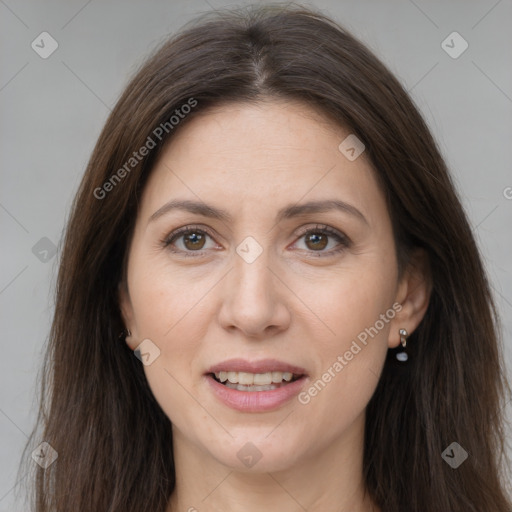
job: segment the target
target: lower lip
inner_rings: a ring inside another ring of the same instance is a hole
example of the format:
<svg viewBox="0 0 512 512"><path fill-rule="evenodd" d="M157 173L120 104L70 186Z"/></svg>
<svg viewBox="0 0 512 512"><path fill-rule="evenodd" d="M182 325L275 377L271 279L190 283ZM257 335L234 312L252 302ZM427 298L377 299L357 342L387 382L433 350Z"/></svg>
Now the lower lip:
<svg viewBox="0 0 512 512"><path fill-rule="evenodd" d="M295 381L272 390L266 391L241 391L230 388L218 382L209 375L205 375L206 378L212 390L219 400L229 407L236 410L246 412L263 412L273 410L278 408L296 396L304 385L307 377L303 376Z"/></svg>

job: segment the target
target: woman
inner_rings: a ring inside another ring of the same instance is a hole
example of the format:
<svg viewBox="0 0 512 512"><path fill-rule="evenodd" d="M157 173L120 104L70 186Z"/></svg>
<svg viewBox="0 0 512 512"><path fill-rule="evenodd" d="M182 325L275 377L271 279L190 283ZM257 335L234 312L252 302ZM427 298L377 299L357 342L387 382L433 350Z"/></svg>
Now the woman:
<svg viewBox="0 0 512 512"><path fill-rule="evenodd" d="M500 356L495 309L474 237L442 158L422 118L401 85L361 43L329 19L305 9L268 7L211 15L164 44L133 78L107 121L88 166L69 221L58 280L56 309L42 384L41 409L30 449L45 440L41 458L57 454L35 474L34 511L230 511L239 510L427 512L511 511L504 478L503 406L508 388Z"/></svg>

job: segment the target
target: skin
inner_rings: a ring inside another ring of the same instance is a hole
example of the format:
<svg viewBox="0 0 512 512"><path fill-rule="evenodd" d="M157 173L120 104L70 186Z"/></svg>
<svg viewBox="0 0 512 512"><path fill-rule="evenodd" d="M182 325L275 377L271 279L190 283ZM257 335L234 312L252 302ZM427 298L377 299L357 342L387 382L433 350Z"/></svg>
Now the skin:
<svg viewBox="0 0 512 512"><path fill-rule="evenodd" d="M154 396L172 423L177 483L167 511L304 511L368 512L380 510L364 493L362 462L365 409L377 385L388 349L399 345L399 327L412 334L426 311L430 291L421 253L413 256L414 265L399 278L391 221L384 198L365 153L351 162L337 148L350 132L300 103L269 100L255 104L233 104L212 108L181 127L160 156L143 193L129 255L126 286L121 287L120 304L125 322L132 335L126 339L132 351L146 338L160 349L160 356L143 368ZM252 361L271 357L307 369L306 390L349 349L357 335L373 324L397 302L403 307L307 405L294 398L274 411L250 413L233 410L215 398L203 375L214 364L237 356ZM341 210L307 214L275 223L276 212L287 205L334 198L342 200L357 208L367 221ZM201 201L229 211L234 220L226 222L179 210L168 212L151 221L150 217L171 199ZM188 225L210 231L199 244L182 236L173 242L176 254L162 242L172 231ZM246 263L235 250L248 235L254 238L264 251L253 263ZM317 246L302 231L328 225L351 239L347 247L331 236L319 234ZM250 441L263 457L249 469L239 460L236 453Z"/></svg>

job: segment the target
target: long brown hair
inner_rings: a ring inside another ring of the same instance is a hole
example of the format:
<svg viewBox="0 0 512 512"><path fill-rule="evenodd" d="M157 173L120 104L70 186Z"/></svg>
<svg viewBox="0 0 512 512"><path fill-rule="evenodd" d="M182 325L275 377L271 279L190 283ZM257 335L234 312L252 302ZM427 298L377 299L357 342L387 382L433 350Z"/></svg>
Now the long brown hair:
<svg viewBox="0 0 512 512"><path fill-rule="evenodd" d="M55 313L41 376L40 410L37 420L21 464L29 464L33 511L163 512L175 486L171 425L150 391L140 362L118 336L123 329L118 302L118 287L123 281L123 265L136 218L139 197L160 150L177 130L205 108L228 102L255 102L268 97L299 100L309 104L358 136L363 141L388 204L401 268L412 248L421 247L428 255L433 289L427 313L408 343L411 359L407 369L397 369L388 356L379 384L366 410L364 469L367 490L384 512L510 512L511 506L505 487L506 456L503 409L509 388L500 354L499 325L489 286L475 240L440 152L419 112L400 83L368 49L345 30L323 15L301 7L270 6L210 14L164 43L134 76L112 111L99 138L74 202L64 241L57 286ZM45 470L32 463L28 452L44 440L58 452L58 459ZM455 441L468 453L468 459L455 470L443 460L442 452ZM141 147L152 145L145 156L131 160ZM171 122L177 111L188 113Z"/></svg>

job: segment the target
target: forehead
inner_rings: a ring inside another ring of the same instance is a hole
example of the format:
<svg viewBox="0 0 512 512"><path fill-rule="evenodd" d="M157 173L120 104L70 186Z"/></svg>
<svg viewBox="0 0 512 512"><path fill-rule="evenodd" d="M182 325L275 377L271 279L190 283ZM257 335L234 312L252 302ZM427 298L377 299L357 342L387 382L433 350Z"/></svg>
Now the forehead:
<svg viewBox="0 0 512 512"><path fill-rule="evenodd" d="M336 124L305 104L280 101L267 101L257 104L231 104L215 107L199 114L181 127L165 147L154 168L144 191L141 214L148 216L170 199L177 198L233 206L235 211L278 211L284 203L337 198L355 203L371 217L382 215L382 208L386 209L383 196L378 187L373 170L364 152L354 160L349 160L338 146L351 135L350 131Z"/></svg>

